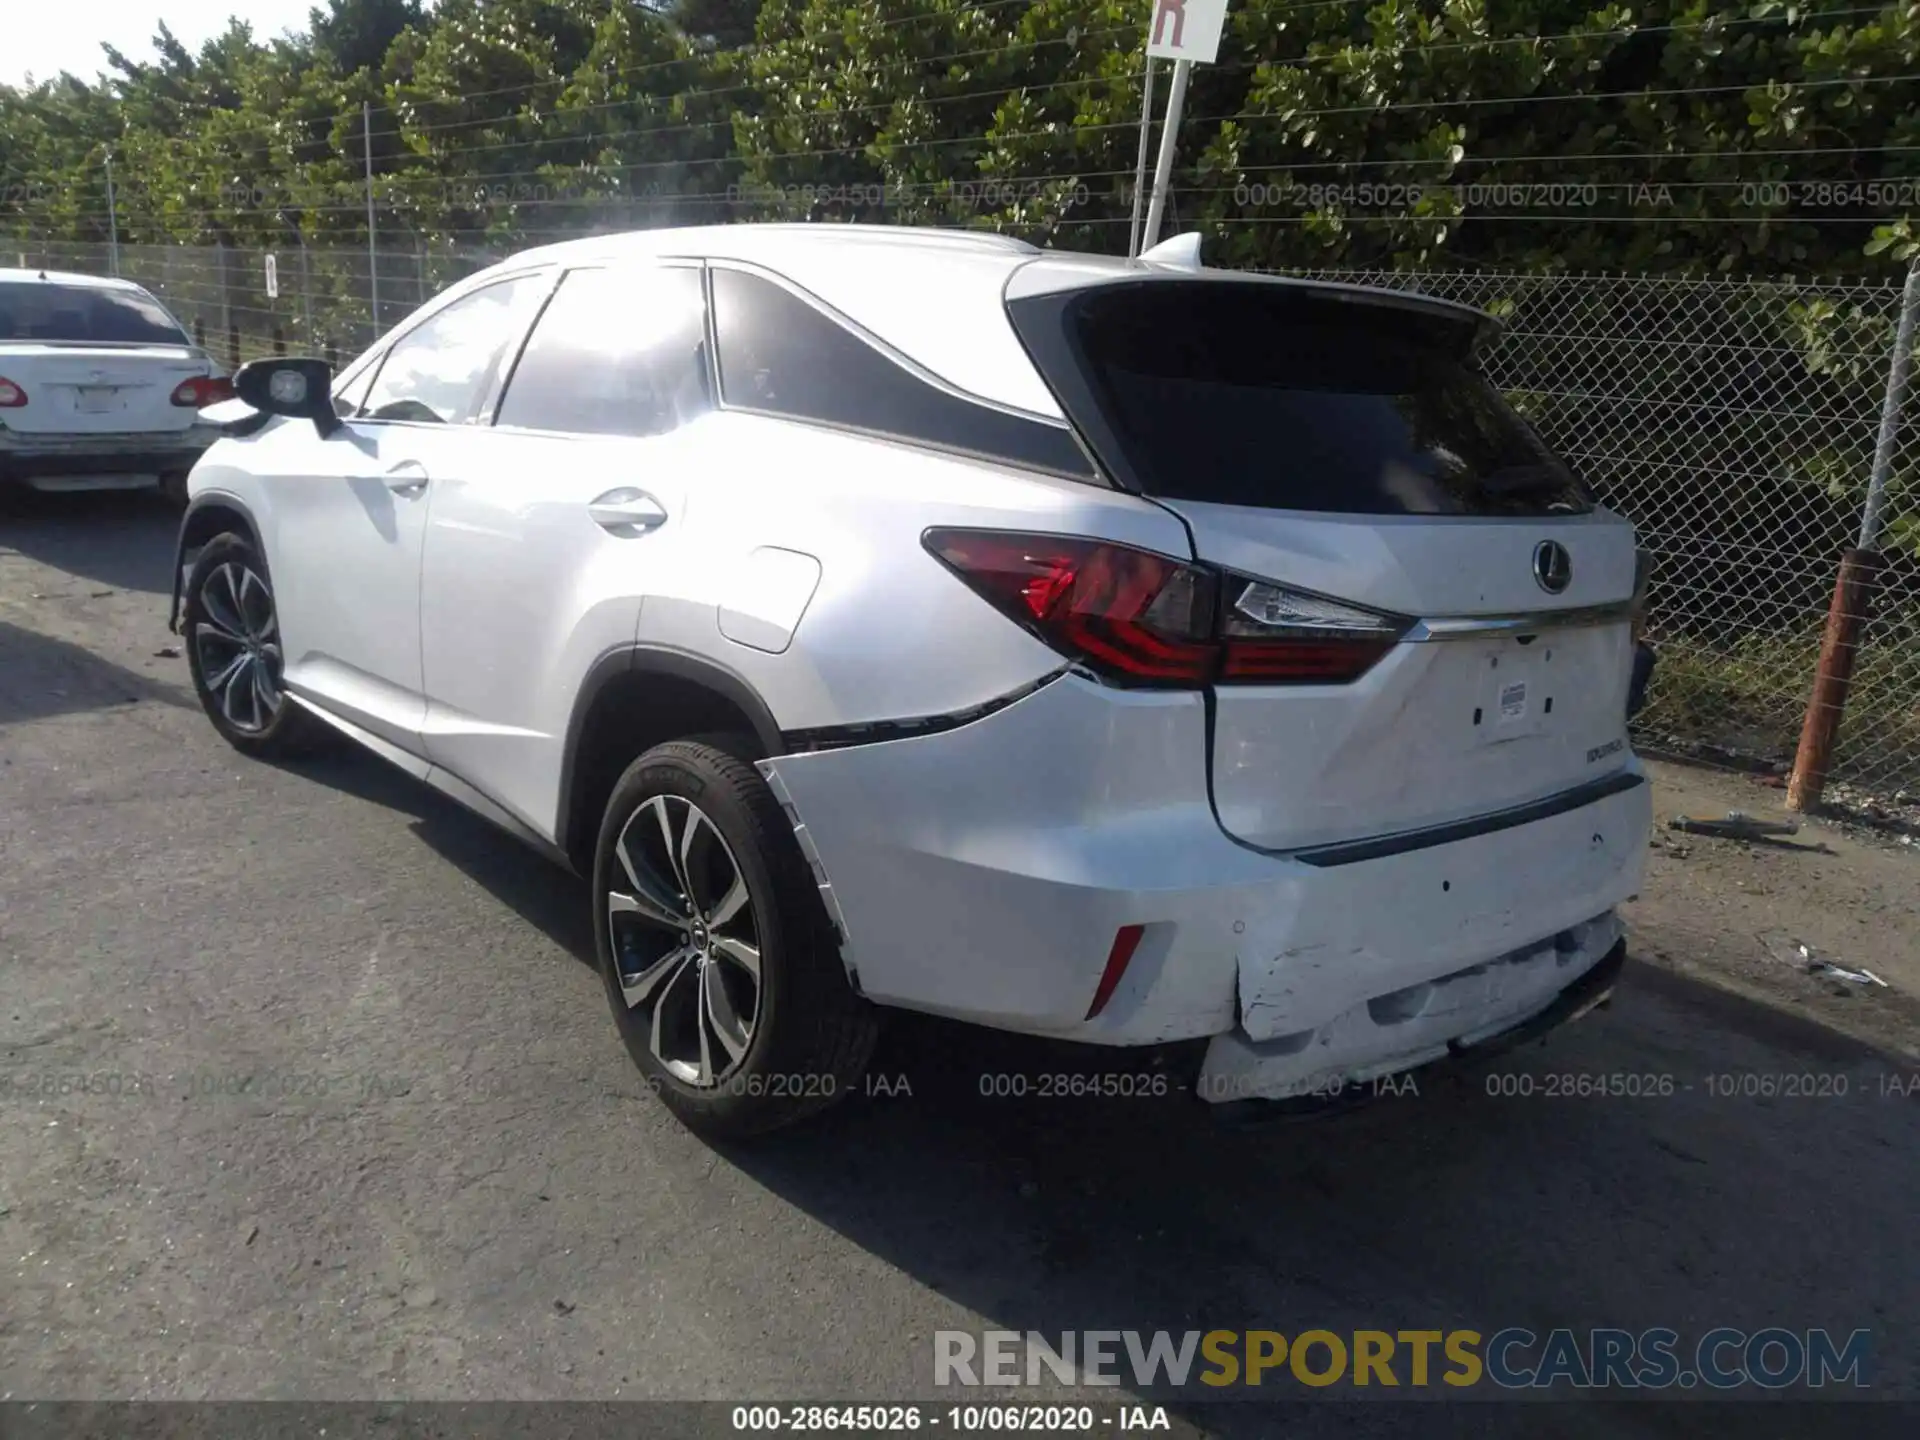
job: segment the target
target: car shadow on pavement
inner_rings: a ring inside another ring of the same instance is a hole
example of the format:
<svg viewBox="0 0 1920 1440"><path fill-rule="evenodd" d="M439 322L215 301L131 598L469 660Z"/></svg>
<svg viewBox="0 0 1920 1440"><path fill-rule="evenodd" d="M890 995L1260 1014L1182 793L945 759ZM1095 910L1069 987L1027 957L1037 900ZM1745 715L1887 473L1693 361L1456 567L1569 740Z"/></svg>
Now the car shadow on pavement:
<svg viewBox="0 0 1920 1440"><path fill-rule="evenodd" d="M180 512L153 493L137 491L53 493L0 489L0 545L73 577L121 590L170 595L175 544L180 528Z"/></svg>
<svg viewBox="0 0 1920 1440"><path fill-rule="evenodd" d="M591 917L584 881L534 853L524 843L384 760L341 741L314 755L283 763L289 772L412 818L412 831L424 843L582 963L597 971Z"/></svg>
<svg viewBox="0 0 1920 1440"><path fill-rule="evenodd" d="M1920 1179L1914 1096L1875 1093L1871 1077L1916 1077L1920 1067L1793 1016L1665 970L1630 964L1610 1009L1485 1066L1330 1120L1230 1130L1151 1058L1009 1036L896 1012L856 1094L811 1125L717 1150L761 1186L955 1305L953 1322L1060 1337L1066 1331L1383 1330L1674 1328L1689 1343L1714 1327L1869 1330L1878 1396L1914 1394L1913 1281L1920 1255L1910 1216ZM1233 1440L1323 1434L1864 1437L1905 1406L1697 1404L1662 1397L1602 1404L1437 1406L1347 1389L1314 1393L1278 1375L1263 1390L1137 1389L1206 1432ZM298 764L297 773L413 817L419 838L583 962L594 963L583 884L424 785L371 757L341 752ZM1801 1098L1744 1096L1741 1081L1789 1074L1828 1082ZM1626 1080L1634 1095L1569 1093L1568 1078ZM1469 1393L1430 1388L1421 1399L1512 1399L1484 1382ZM961 1403L1019 1401L1025 1391L952 1391ZM1137 1098L1088 1098L1110 1075ZM932 1376L933 1335L918 1334L921 1374Z"/></svg>
<svg viewBox="0 0 1920 1440"><path fill-rule="evenodd" d="M1697 982L1632 966L1611 1010L1489 1066L1332 1120L1226 1131L1192 1097L1076 1099L1070 1075L1115 1072L1114 1064L911 1017L892 1028L864 1093L814 1127L726 1150L730 1159L773 1192L997 1328L1042 1332L1057 1349L1062 1331L1141 1330L1476 1330L1670 1326L1693 1340L1715 1325L1872 1330L1879 1384L1912 1395L1914 1241L1906 1216L1920 1187L1913 1101L1864 1092L1864 1072L1914 1074L1916 1067ZM1695 1405L1555 1406L1552 1433L1696 1435L1747 1410ZM1851 1097L1769 1101L1717 1098L1709 1077L1784 1068L1812 1075L1852 1075ZM1230 1403L1191 1383L1183 1392L1146 1390L1220 1436L1271 1436L1276 1417L1264 1406ZM1673 1076L1675 1093L1641 1099L1546 1096L1546 1080L1567 1075ZM1310 1392L1283 1375L1234 1399L1343 1398L1351 1428L1373 1434L1391 1418L1357 1391ZM1837 1406L1770 1433L1856 1434L1861 1406ZM1018 1401L1020 1391L968 1390L955 1400ZM1424 1405L1415 1433L1436 1433L1440 1415ZM1502 1396L1483 1381L1474 1399Z"/></svg>
<svg viewBox="0 0 1920 1440"><path fill-rule="evenodd" d="M197 708L191 694L106 660L82 646L0 621L0 726L140 702L152 702L183 708Z"/></svg>

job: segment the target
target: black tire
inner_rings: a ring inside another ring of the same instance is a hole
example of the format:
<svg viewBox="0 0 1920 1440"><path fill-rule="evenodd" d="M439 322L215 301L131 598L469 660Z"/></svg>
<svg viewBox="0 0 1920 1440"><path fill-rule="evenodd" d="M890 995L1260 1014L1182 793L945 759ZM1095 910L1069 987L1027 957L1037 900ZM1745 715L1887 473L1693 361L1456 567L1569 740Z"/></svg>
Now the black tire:
<svg viewBox="0 0 1920 1440"><path fill-rule="evenodd" d="M854 994L818 890L785 816L763 779L739 754L745 745L720 736L665 743L640 756L621 776L608 800L595 853L593 891L597 954L615 1020L635 1064L669 1109L690 1129L712 1138L739 1137L787 1126L832 1104L856 1088L873 1049L878 1029L874 1009ZM751 1021L745 1020L750 970L740 959L743 949L758 952ZM684 914L688 894L697 911L684 930L660 923L660 913ZM745 884L745 902L721 920L733 891L730 874ZM672 866L665 835L675 835L688 863ZM635 896L654 902L653 918L639 912ZM655 1053L656 1015L664 1054Z"/></svg>
<svg viewBox="0 0 1920 1440"><path fill-rule="evenodd" d="M162 474L159 478L158 493L163 502L175 509L184 510L189 501L188 489L189 471L173 471Z"/></svg>
<svg viewBox="0 0 1920 1440"><path fill-rule="evenodd" d="M323 724L292 701L281 687L277 619L267 568L249 538L229 531L212 538L199 553L186 584L181 633L195 692L214 727L234 748L257 759L285 758L310 752L321 737ZM257 673L265 683L257 690L251 683ZM242 665L244 673L228 672L228 665Z"/></svg>

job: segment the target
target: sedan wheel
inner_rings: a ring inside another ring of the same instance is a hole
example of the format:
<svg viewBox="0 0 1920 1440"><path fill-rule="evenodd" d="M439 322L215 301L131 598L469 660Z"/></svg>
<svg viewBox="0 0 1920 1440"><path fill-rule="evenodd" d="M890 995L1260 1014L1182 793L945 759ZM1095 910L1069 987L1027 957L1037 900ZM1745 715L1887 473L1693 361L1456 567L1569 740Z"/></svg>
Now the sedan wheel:
<svg viewBox="0 0 1920 1440"><path fill-rule="evenodd" d="M621 995L629 1008L646 1008L649 1051L665 1070L691 1087L711 1088L739 1067L752 1043L762 995L760 942L756 908L739 862L712 820L693 801L674 795L655 795L629 816L614 845L619 868L605 899Z"/></svg>

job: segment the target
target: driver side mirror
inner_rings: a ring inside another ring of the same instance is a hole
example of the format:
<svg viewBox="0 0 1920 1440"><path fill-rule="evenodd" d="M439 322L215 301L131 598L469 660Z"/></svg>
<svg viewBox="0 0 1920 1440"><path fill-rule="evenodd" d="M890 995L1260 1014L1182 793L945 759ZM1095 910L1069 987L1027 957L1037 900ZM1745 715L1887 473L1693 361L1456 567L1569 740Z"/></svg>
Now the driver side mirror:
<svg viewBox="0 0 1920 1440"><path fill-rule="evenodd" d="M323 439L336 431L341 424L331 398L332 366L324 359L275 357L251 362L241 367L232 380L235 396L262 414L310 419Z"/></svg>

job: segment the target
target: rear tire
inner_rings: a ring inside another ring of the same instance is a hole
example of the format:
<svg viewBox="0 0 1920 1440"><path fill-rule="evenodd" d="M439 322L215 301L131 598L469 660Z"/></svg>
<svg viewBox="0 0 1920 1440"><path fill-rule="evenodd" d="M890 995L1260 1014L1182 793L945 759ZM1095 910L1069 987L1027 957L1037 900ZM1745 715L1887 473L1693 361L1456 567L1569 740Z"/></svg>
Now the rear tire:
<svg viewBox="0 0 1920 1440"><path fill-rule="evenodd" d="M188 503L188 487L189 473L184 471L175 471L162 474L159 478L158 493L164 502L173 508L184 510Z"/></svg>
<svg viewBox="0 0 1920 1440"><path fill-rule="evenodd" d="M658 745L631 764L612 790L600 831L593 872L596 948L610 1003L628 1050L650 1087L687 1127L709 1137L736 1137L774 1130L826 1108L856 1088L878 1035L875 1011L854 994L812 875L778 803L762 778L723 736Z"/></svg>
<svg viewBox="0 0 1920 1440"><path fill-rule="evenodd" d="M181 633L195 691L213 727L237 750L258 759L284 758L312 751L324 725L292 700L284 688L277 612L264 561L248 538L228 531L215 537L200 551L186 585Z"/></svg>

